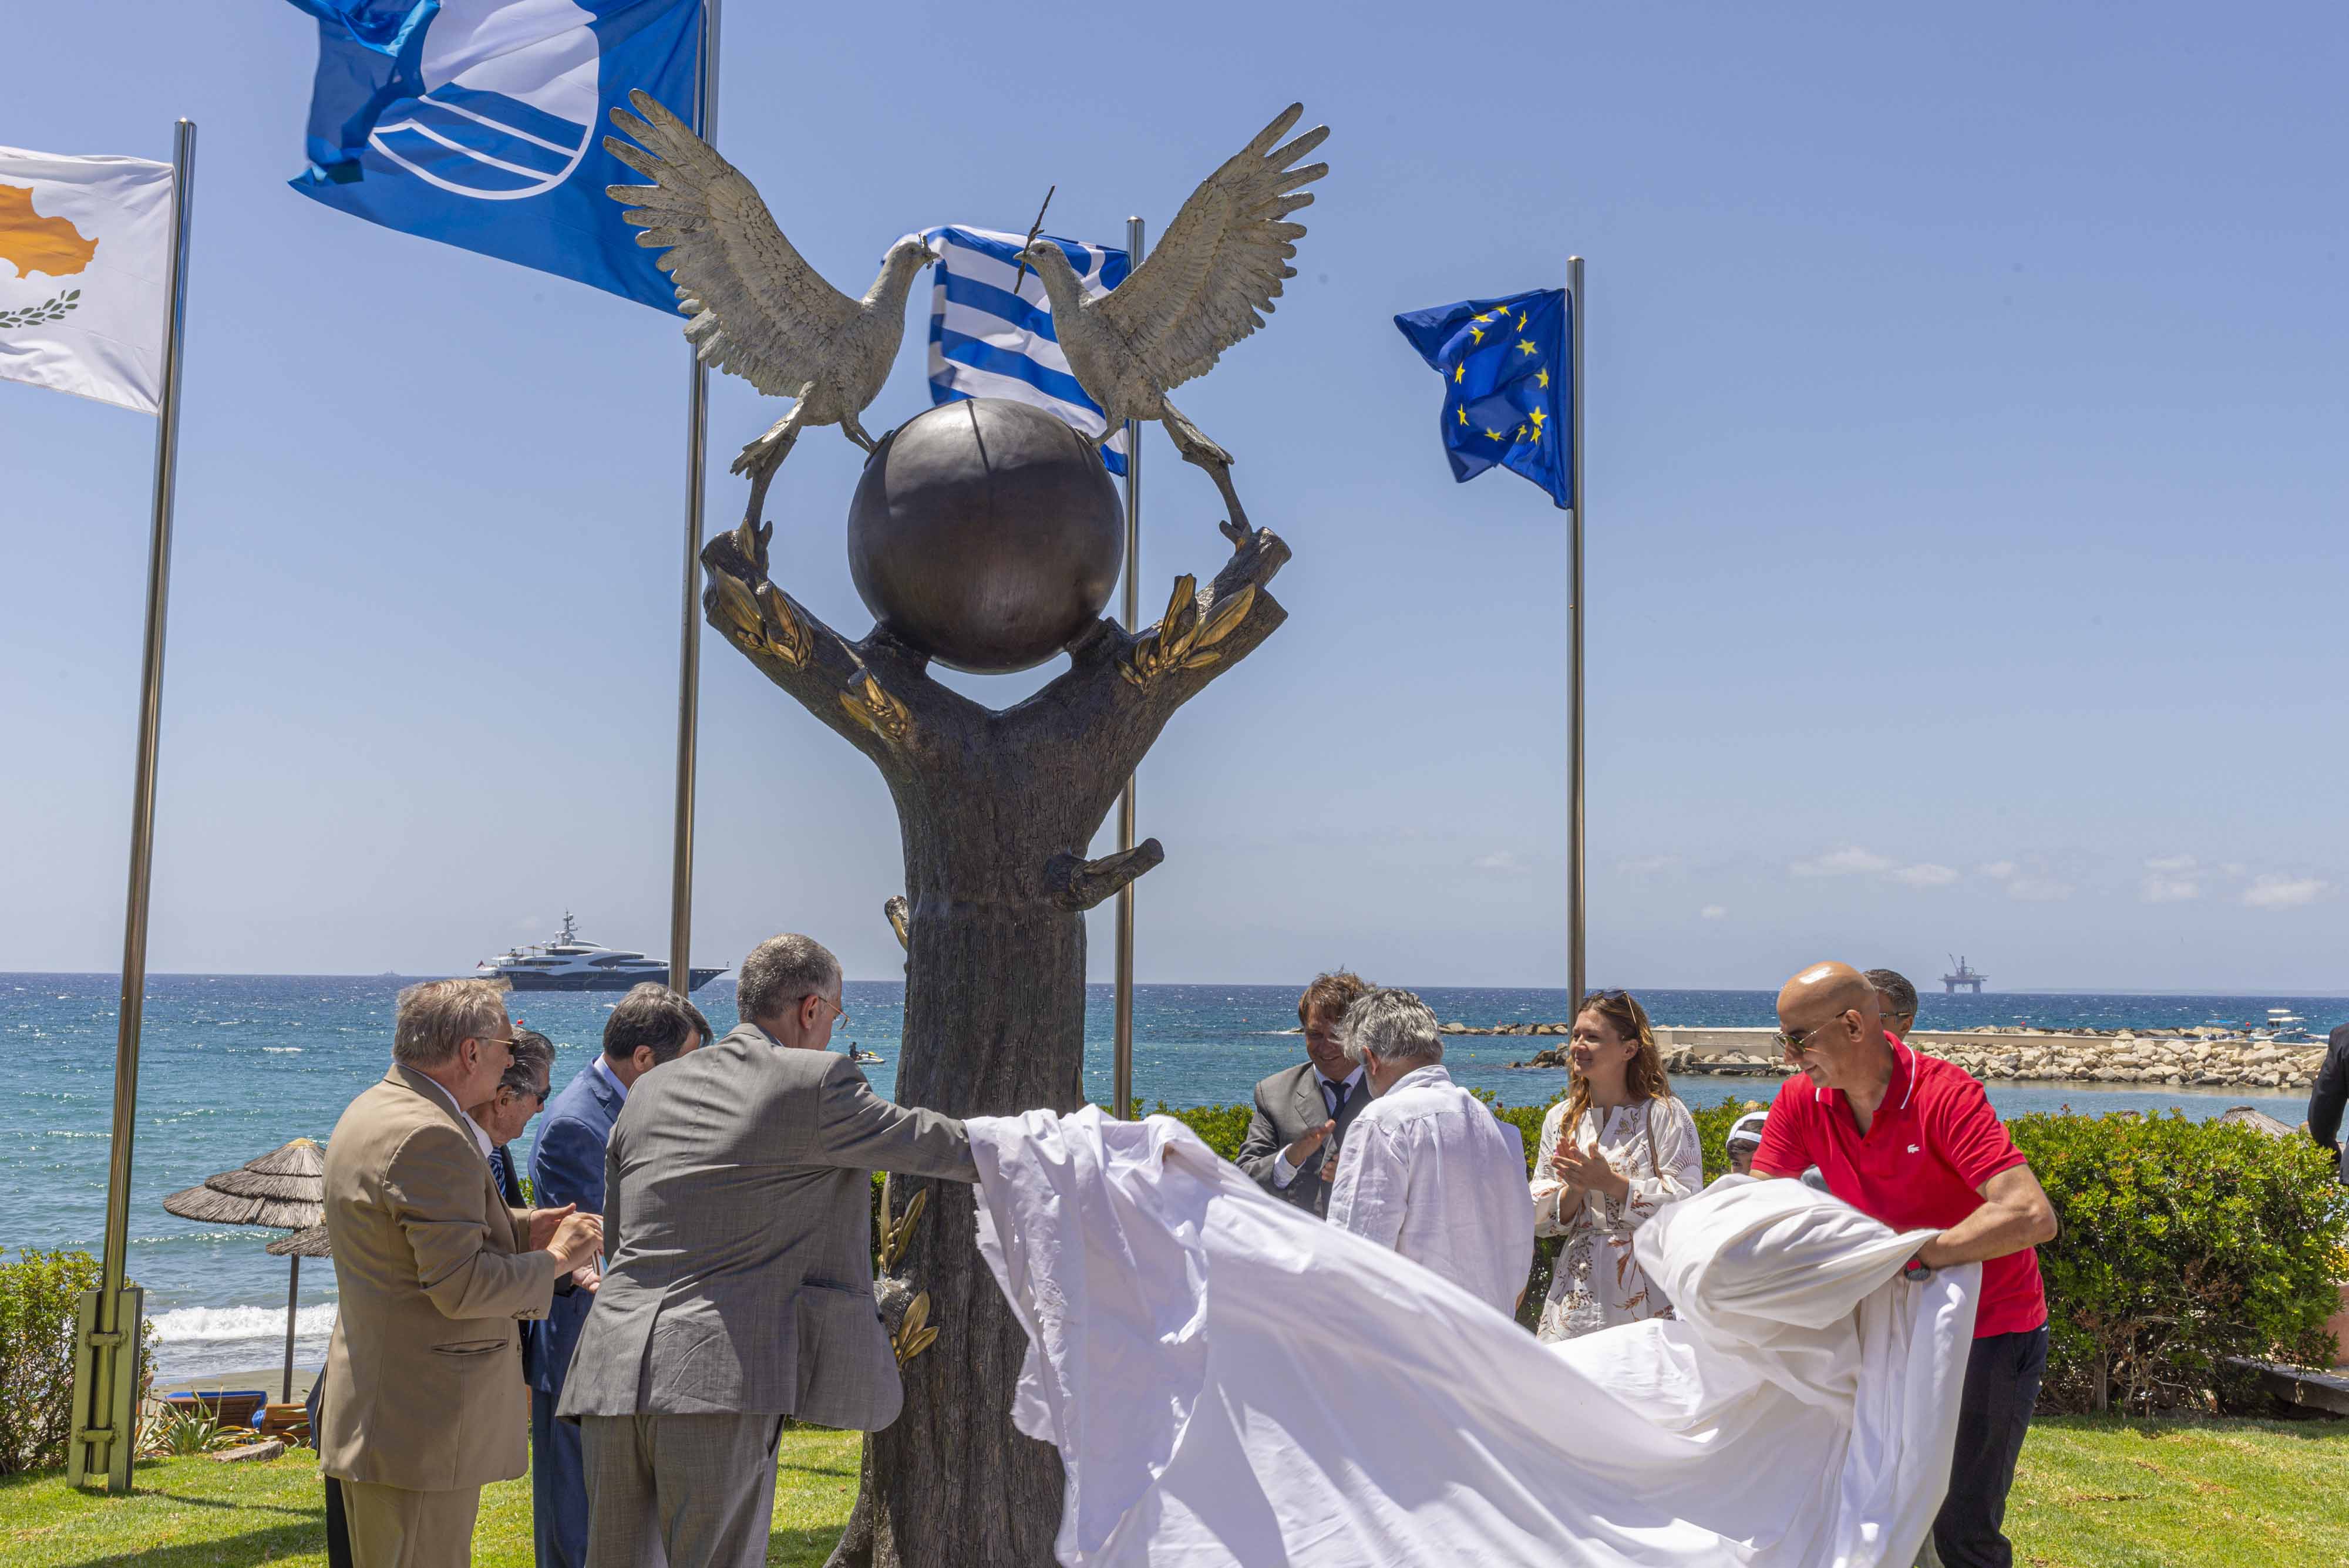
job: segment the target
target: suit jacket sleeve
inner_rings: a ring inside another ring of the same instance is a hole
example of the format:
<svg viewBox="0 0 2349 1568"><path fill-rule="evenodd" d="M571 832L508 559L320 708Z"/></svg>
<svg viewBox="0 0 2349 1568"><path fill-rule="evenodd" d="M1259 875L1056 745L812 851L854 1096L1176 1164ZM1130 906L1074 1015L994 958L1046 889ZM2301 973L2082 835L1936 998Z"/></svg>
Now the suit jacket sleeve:
<svg viewBox="0 0 2349 1568"><path fill-rule="evenodd" d="M1268 1191L1277 1191L1274 1166L1285 1145L1279 1137L1269 1115L1265 1088L1260 1083L1255 1091L1252 1116L1247 1132L1234 1162L1252 1179Z"/></svg>
<svg viewBox="0 0 2349 1568"><path fill-rule="evenodd" d="M623 1182L617 1129L604 1154L604 1178L602 1185L604 1231L603 1235L603 1253L607 1260L618 1253L623 1234Z"/></svg>
<svg viewBox="0 0 2349 1568"><path fill-rule="evenodd" d="M977 1182L978 1175L967 1132L960 1121L926 1109L901 1106L874 1095L862 1073L845 1055L834 1055L823 1081L816 1131L820 1162L843 1168Z"/></svg>
<svg viewBox="0 0 2349 1568"><path fill-rule="evenodd" d="M605 1175L605 1139L582 1120L567 1116L550 1122L541 1129L532 1158L535 1201L547 1208L574 1203L581 1213L602 1214Z"/></svg>
<svg viewBox="0 0 2349 1568"><path fill-rule="evenodd" d="M497 1251L484 1245L486 1225L510 1220L504 1208L484 1210L481 1158L466 1136L452 1127L434 1125L409 1135L392 1156L386 1175L386 1188L399 1202L398 1218L415 1257L420 1288L444 1315L453 1319L506 1316L543 1316L550 1305L557 1266L551 1252Z"/></svg>
<svg viewBox="0 0 2349 1568"><path fill-rule="evenodd" d="M2313 1084L2308 1107L2307 1117L2311 1137L2319 1146L2332 1151L2336 1146L2345 1104L2349 1104L2349 1025L2332 1032L2328 1049Z"/></svg>

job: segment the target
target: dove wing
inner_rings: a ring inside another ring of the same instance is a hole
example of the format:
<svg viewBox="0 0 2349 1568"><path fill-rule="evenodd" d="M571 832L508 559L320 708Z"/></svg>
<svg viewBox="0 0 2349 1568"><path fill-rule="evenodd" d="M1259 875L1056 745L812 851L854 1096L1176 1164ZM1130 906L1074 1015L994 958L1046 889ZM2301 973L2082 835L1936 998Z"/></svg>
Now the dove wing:
<svg viewBox="0 0 2349 1568"><path fill-rule="evenodd" d="M639 89L629 96L636 115L614 108L611 121L643 148L607 136L603 144L612 154L655 182L648 186L610 186L606 194L628 205L623 219L642 230L637 244L665 252L655 264L674 277L681 308L692 317L686 329L704 363L742 376L768 395L794 396L822 371L833 346L857 317L859 305L828 284L800 254L780 230L751 182L656 99Z"/></svg>
<svg viewBox="0 0 2349 1568"><path fill-rule="evenodd" d="M1160 391L1171 389L1207 371L1224 350L1258 328L1294 268L1287 265L1306 228L1287 217L1315 199L1299 189L1326 174L1327 165L1293 166L1328 137L1327 127L1318 127L1276 148L1304 110L1293 104L1195 189L1151 254L1124 282L1091 306L1118 330Z"/></svg>

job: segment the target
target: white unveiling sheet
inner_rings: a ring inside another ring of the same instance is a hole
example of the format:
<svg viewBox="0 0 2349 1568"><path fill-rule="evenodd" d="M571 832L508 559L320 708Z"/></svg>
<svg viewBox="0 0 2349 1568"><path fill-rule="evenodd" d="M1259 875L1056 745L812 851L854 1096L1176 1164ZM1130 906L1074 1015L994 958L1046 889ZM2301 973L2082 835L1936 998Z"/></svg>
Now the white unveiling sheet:
<svg viewBox="0 0 2349 1568"><path fill-rule="evenodd" d="M1636 1238L1640 1259L1682 1314L1547 1346L1489 1305L1414 1263L1270 1198L1171 1117L1119 1123L1093 1109L972 1119L982 1250L1031 1340L1012 1410L1019 1429L1058 1446L1067 1474L1058 1557L1069 1568L1351 1568L1401 1564L1909 1568L1946 1487L1980 1270L1972 1265L1911 1284L1899 1274L1928 1233L1899 1234L1797 1181L1725 1178L1647 1222Z"/></svg>

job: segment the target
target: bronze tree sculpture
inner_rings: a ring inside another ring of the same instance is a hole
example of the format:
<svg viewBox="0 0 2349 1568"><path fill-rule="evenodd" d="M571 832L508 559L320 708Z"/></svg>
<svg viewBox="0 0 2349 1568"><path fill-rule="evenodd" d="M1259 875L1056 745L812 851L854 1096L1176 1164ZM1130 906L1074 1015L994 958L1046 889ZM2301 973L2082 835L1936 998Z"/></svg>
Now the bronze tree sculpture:
<svg viewBox="0 0 2349 1568"><path fill-rule="evenodd" d="M892 519L928 541L929 553L900 562L885 597L858 573L877 626L860 641L838 634L768 578L768 529L719 535L704 549L708 618L777 685L871 761L889 785L904 835L906 992L896 1096L958 1116L1082 1105L1086 912L1161 860L1156 840L1099 860L1085 853L1128 777L1181 706L1264 641L1286 617L1266 587L1290 553L1269 531L1236 527L1233 553L1204 590L1183 576L1159 624L1135 632L1098 616L1109 585L1069 538L1112 492L1091 443L1028 405L979 400L933 408L883 439L868 462L852 518L852 537L886 540ZM843 1568L1034 1568L1050 1563L1061 1498L1061 1465L1051 1449L1014 1432L1009 1412L1026 1340L976 1249L973 1203L953 1187L929 1195L924 1222L889 1239L895 1252L879 1289L886 1313L927 1293L927 1326L903 1335L928 1347L906 1357L905 1412L869 1441L857 1510L833 1562ZM992 711L931 679L932 639L893 623L892 614L992 572L984 592L967 598L955 661L967 667L1008 668L1019 638L1082 605L1065 671L1012 708ZM1004 548L1006 497L1030 506L1031 549Z"/></svg>

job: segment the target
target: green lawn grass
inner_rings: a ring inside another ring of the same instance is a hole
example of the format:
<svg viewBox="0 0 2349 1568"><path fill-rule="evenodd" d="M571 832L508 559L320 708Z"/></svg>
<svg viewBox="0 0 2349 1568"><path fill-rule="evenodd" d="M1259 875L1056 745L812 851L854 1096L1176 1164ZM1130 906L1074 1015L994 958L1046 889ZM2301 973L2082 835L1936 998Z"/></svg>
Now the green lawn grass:
<svg viewBox="0 0 2349 1568"><path fill-rule="evenodd" d="M324 1497L313 1454L298 1449L275 1461L222 1464L203 1457L141 1461L128 1498L76 1492L58 1472L0 1480L0 1558L10 1568L243 1568L255 1564L324 1565ZM768 1560L771 1568L820 1568L836 1542L854 1501L861 1458L857 1435L808 1429L786 1431L781 1438L777 1498ZM527 1478L485 1488L472 1559L479 1568L533 1568L531 1492Z"/></svg>
<svg viewBox="0 0 2349 1568"><path fill-rule="evenodd" d="M2012 1497L2007 1525L2021 1563L2035 1568L2269 1568L2272 1565L2349 1564L2349 1511L2340 1505L2340 1479L2349 1462L2349 1422L2136 1422L2097 1417L2046 1417L2034 1423ZM323 1564L323 1500L312 1457L299 1450L272 1463L223 1465L202 1458L142 1462L129 1498L75 1493L57 1472L0 1480L0 1555L13 1568L243 1568L260 1563ZM855 1435L797 1429L784 1433L770 1562L773 1568L821 1568L854 1501L860 1454ZM473 1560L483 1568L532 1568L530 1492L526 1479L486 1489Z"/></svg>

